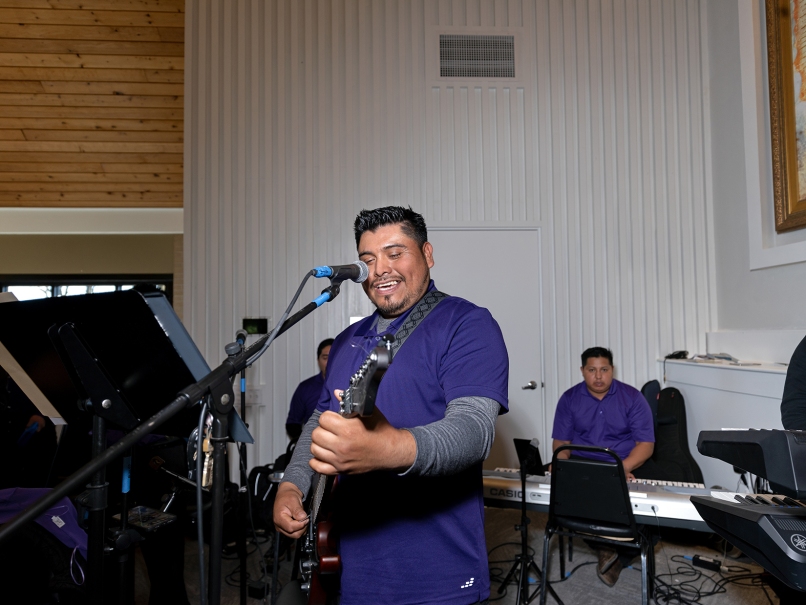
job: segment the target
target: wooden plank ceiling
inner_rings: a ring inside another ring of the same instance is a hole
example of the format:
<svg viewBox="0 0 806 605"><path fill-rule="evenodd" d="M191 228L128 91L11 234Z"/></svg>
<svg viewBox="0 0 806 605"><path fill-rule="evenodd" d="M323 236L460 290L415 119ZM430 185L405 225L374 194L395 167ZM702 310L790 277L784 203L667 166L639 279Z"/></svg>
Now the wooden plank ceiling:
<svg viewBox="0 0 806 605"><path fill-rule="evenodd" d="M184 0L0 0L0 207L182 207L183 177Z"/></svg>

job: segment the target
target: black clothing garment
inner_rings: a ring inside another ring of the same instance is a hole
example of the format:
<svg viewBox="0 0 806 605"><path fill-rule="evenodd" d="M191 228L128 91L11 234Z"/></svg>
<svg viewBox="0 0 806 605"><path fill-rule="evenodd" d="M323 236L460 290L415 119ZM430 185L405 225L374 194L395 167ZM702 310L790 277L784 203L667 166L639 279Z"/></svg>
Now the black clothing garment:
<svg viewBox="0 0 806 605"><path fill-rule="evenodd" d="M671 480L669 476L664 471L651 457L639 467L633 470L633 474L637 479L654 480Z"/></svg>
<svg viewBox="0 0 806 605"><path fill-rule="evenodd" d="M303 424L286 424L285 426L288 437L293 441L298 440L302 432Z"/></svg>
<svg viewBox="0 0 806 605"><path fill-rule="evenodd" d="M806 430L806 337L799 343L792 356L788 367L781 406L782 425L788 430Z"/></svg>

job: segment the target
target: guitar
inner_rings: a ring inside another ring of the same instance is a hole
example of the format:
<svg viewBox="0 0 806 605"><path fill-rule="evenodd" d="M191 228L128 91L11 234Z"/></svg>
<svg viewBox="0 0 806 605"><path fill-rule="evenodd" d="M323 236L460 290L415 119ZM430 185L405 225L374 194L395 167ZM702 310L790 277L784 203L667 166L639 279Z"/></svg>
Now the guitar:
<svg viewBox="0 0 806 605"><path fill-rule="evenodd" d="M325 605L334 602L338 587L338 574L341 566L328 501L335 487L335 477L315 474L308 511L310 522L303 547L300 568L302 579L302 589L308 593L308 605ZM364 361L360 367L350 379L348 388L344 391L340 405L340 415L347 418L371 416L375 408L375 400L380 382L392 361L391 345L393 341L392 336L386 336L384 345L376 347Z"/></svg>

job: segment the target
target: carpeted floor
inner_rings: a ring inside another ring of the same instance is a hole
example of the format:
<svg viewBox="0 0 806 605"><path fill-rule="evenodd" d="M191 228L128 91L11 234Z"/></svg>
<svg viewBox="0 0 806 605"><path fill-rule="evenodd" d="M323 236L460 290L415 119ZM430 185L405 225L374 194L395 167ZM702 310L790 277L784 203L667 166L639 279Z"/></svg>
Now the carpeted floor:
<svg viewBox="0 0 806 605"><path fill-rule="evenodd" d="M659 580L686 592L684 596L693 601L698 590L701 595L718 590L718 583L723 586L718 594L702 598L702 603L709 605L759 605L779 602L771 589L758 586L744 586L727 582L724 578L761 573L763 569L744 558L735 562L713 548L721 545L713 535L679 530L669 530L660 527L660 540L655 548L656 573ZM574 540L573 561L566 564L566 572L572 572L571 577L560 583L558 539L554 538L549 563L549 581L564 604L607 605L641 603L641 585L640 558L633 560L634 567L623 569L614 588L607 587L596 575L596 553L581 540ZM520 520L520 511L488 508L486 529L492 579L510 570L512 558L521 551L520 534L514 527ZM542 565L543 540L546 515L535 513L530 515L529 543L538 566ZM691 567L685 556L691 557L696 554L724 560L737 572L722 575ZM490 601L509 605L517 603L515 586L507 586L503 599L496 601L499 585L494 582ZM553 603L552 597L548 597L547 603ZM672 576L668 575L671 570L676 573ZM742 582L749 583L753 581L749 579Z"/></svg>
<svg viewBox="0 0 806 605"><path fill-rule="evenodd" d="M710 534L660 529L660 541L656 547L656 572L660 581L683 592L689 602L696 602L698 593L704 605L751 605L778 604L778 599L769 587L764 587L755 579L762 569L743 557L735 560L716 549L726 547ZM634 561L635 568L624 568L616 585L611 589L601 582L596 575L595 554L584 542L575 539L573 561L566 566L567 571L574 570L570 578L559 583L559 567L557 542L555 538L550 561L549 578L559 598L567 605L577 604L594 605L641 603L640 558ZM516 510L488 508L486 524L492 583L491 604L516 605L516 586L511 584L498 594L499 582L512 565L514 556L520 552L520 533L514 528L520 521L520 512ZM195 541L186 542L185 578L191 603L199 603L198 566ZM239 565L236 557L223 560L221 605L236 605L240 603L239 588L231 583L238 578L227 578ZM542 562L543 537L546 515L530 512L529 543L538 567ZM733 572L721 574L692 567L686 558L696 554L722 559ZM142 560L138 555L135 586L136 605L147 605L149 584ZM256 579L262 574L259 568L260 555L252 545L248 565L251 578ZM290 579L292 563L284 558L279 565L279 584L284 585ZM264 544L261 548L270 558L270 544ZM260 599L247 598L247 603L261 603ZM547 603L555 603L550 596Z"/></svg>

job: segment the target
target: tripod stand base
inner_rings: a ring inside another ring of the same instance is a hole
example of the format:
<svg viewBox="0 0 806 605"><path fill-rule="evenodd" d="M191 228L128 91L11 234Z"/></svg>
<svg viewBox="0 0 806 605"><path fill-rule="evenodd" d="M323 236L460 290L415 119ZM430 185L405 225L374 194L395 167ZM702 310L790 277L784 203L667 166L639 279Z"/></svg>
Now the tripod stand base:
<svg viewBox="0 0 806 605"><path fill-rule="evenodd" d="M536 564L531 555L517 555L515 562L503 580L497 592L501 594L505 591L506 587L517 572L518 575L516 603L525 605L532 602L539 594L540 587L540 583L543 573ZM530 596L529 591L529 573L533 573L537 580L534 592ZM562 602L556 594L551 586L547 582L547 589L557 602L562 605Z"/></svg>

